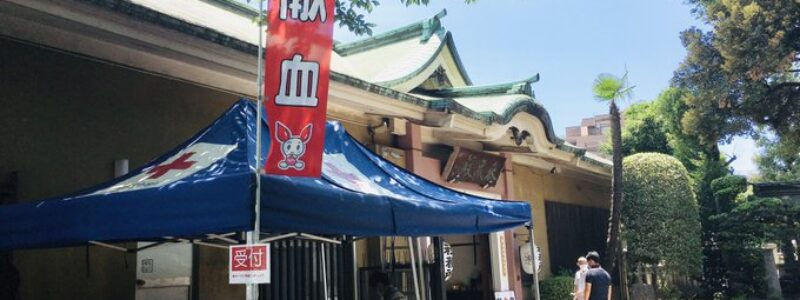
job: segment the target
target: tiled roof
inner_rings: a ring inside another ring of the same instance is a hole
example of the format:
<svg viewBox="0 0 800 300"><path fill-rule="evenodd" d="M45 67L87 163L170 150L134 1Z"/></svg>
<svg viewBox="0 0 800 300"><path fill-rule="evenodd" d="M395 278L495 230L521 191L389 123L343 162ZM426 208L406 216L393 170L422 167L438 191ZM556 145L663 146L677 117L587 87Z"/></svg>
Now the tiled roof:
<svg viewBox="0 0 800 300"><path fill-rule="evenodd" d="M550 117L543 105L537 101L531 85L539 80L539 75L520 81L495 85L473 86L464 70L451 35L441 24L441 18L446 15L446 10L430 18L386 33L349 43L336 43L332 60L331 79L351 86L437 111L446 111L458 114L490 124L507 124L517 113L525 113L535 116L543 123L548 140L561 150L576 154L581 160L605 167L611 166L606 160L585 156L585 150L565 143L554 134ZM246 28L224 33L204 25L202 20L177 17L153 7L170 5L166 2L143 0L124 1L120 0L78 0L99 6L144 22L151 23L252 55L257 55L257 38L248 34L255 31L256 23L252 22L253 31ZM414 78L418 80L437 58L444 53L445 48L460 74L450 74L463 80L464 85L428 90L399 91L393 88L397 84ZM231 0L205 0L251 20L258 12L247 6Z"/></svg>

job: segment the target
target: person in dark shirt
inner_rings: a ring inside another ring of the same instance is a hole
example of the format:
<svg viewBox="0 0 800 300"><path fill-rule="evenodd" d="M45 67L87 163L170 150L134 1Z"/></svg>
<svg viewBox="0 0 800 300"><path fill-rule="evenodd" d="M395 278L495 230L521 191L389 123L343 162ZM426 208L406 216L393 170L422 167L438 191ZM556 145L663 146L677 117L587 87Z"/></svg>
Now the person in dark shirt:
<svg viewBox="0 0 800 300"><path fill-rule="evenodd" d="M601 267L600 262L600 257L598 253L594 251L590 251L586 256L590 269L587 271L585 281L585 300L611 300L612 289L611 284L611 277L608 272Z"/></svg>

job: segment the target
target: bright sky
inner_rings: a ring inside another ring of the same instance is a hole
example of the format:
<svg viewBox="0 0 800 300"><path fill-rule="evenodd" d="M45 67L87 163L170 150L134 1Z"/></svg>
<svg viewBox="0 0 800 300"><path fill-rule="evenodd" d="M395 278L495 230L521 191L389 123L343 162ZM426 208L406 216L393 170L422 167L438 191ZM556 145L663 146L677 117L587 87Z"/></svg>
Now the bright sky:
<svg viewBox="0 0 800 300"><path fill-rule="evenodd" d="M395 0L382 0L380 6L367 18L378 25L374 32L379 33L427 18L447 7L448 16L443 19L444 26L453 33L459 53L474 84L487 84L525 79L538 72L542 79L533 86L537 97L551 114L557 134L563 136L565 127L578 124L582 118L607 112L607 105L593 100L591 86L597 74L606 72L621 75L627 66L631 83L636 85L633 102L643 99L652 99L665 88L685 53L679 39L679 32L691 26L700 24L689 12L689 8L680 0L611 0L607 1L585 0L480 0L468 6L459 0L432 0L428 7L406 7ZM359 38L344 28L336 29L335 40L350 41Z"/></svg>
<svg viewBox="0 0 800 300"><path fill-rule="evenodd" d="M523 79L540 72L541 80L533 86L538 99L550 113L557 135L564 137L565 127L579 124L582 118L607 112L607 105L594 101L591 90L592 81L601 73L623 74L627 66L631 83L636 85L634 97L629 103L653 99L665 88L685 54L679 39L679 32L693 26L703 25L690 14L690 8L681 0L479 0L470 6L459 0L432 0L428 6L406 7L395 0L381 0L381 5L366 17L376 25L376 34L428 18L446 8L449 15L443 19L443 25L453 33L459 53L469 75L475 84L490 84ZM723 151L738 157L733 165L737 173L748 175L756 171L751 158L756 149L751 140L738 139L731 145L723 146ZM361 39L345 29L336 27L334 39L345 42Z"/></svg>

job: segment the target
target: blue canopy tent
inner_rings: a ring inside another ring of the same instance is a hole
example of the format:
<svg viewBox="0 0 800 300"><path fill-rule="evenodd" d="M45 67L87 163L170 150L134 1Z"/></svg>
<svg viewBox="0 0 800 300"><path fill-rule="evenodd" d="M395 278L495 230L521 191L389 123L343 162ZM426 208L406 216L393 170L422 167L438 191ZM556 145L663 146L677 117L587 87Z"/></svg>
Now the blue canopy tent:
<svg viewBox="0 0 800 300"><path fill-rule="evenodd" d="M106 242L129 241L159 241L168 238L194 238L216 233L242 232L252 230L254 215L256 149L256 104L242 99L205 129L169 153L122 177L75 194L36 202L0 206L0 250L73 246L95 241ZM394 165L360 145L336 122L327 122L322 178L292 178L284 176L261 175L261 231L271 233L300 232L318 234L372 236L423 236L488 233L524 225L531 221L530 205L524 202L498 201L468 195L439 186ZM263 156L268 148L267 130L262 130ZM259 122L266 129L266 121Z"/></svg>

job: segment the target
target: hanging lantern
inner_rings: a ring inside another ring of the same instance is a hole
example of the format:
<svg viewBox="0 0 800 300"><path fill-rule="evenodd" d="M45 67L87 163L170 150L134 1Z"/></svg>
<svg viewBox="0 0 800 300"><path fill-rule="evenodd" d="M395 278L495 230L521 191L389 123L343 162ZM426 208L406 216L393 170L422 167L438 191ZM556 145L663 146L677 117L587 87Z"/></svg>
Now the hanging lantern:
<svg viewBox="0 0 800 300"><path fill-rule="evenodd" d="M522 267L523 271L528 274L533 274L534 267L534 260L537 272L537 273L541 271L541 252L538 246L535 247L535 253L532 254L531 251L530 242L520 246L520 255Z"/></svg>

